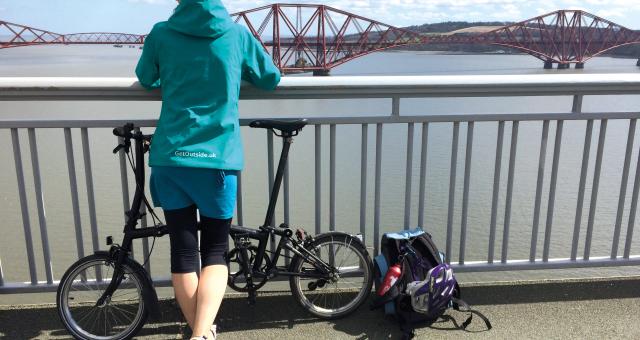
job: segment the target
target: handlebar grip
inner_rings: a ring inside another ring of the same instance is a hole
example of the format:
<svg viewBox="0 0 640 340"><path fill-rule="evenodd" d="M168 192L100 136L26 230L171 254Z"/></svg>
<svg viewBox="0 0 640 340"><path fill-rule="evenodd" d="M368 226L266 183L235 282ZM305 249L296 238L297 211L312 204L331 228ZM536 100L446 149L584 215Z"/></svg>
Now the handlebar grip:
<svg viewBox="0 0 640 340"><path fill-rule="evenodd" d="M124 132L122 128L121 127L117 127L113 129L113 133L115 136L124 137Z"/></svg>
<svg viewBox="0 0 640 340"><path fill-rule="evenodd" d="M120 137L127 138L132 138L132 136L131 131L134 129L134 125L132 123L128 123L121 127L117 127L113 129L113 134Z"/></svg>

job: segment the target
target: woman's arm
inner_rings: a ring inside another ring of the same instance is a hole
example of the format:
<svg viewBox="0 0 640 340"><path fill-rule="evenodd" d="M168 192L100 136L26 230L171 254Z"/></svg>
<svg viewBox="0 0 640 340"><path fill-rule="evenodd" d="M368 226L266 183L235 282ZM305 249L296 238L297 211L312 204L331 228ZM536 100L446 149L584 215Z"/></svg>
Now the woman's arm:
<svg viewBox="0 0 640 340"><path fill-rule="evenodd" d="M244 54L242 78L245 80L262 89L269 90L274 90L280 81L280 71L274 64L271 56L267 54L261 43L248 31L245 31L244 42Z"/></svg>
<svg viewBox="0 0 640 340"><path fill-rule="evenodd" d="M153 30L146 38L144 44L143 51L136 68L136 74L141 85L146 88L150 89L159 88L160 86L159 71L159 66L157 54L157 50L155 44Z"/></svg>

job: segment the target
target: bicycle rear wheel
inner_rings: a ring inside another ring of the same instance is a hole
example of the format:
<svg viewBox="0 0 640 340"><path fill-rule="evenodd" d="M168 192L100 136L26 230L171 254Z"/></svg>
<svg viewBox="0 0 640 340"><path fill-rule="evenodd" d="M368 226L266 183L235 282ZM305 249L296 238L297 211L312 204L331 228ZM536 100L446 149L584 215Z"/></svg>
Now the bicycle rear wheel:
<svg viewBox="0 0 640 340"><path fill-rule="evenodd" d="M121 283L110 299L100 305L96 304L111 280L114 272L114 263L108 254L95 254L81 259L71 266L60 281L57 293L57 310L64 327L77 339L85 339L112 340L129 339L134 336L145 323L147 316L147 311L142 294L144 288L143 277L127 265L123 263L124 276Z"/></svg>
<svg viewBox="0 0 640 340"><path fill-rule="evenodd" d="M343 317L353 312L366 301L371 291L373 280L372 262L364 246L355 238L346 234L338 233L320 234L308 249L332 268L333 274L318 278L323 273L314 264L299 256L293 258L290 268L291 272L301 274L290 278L290 287L294 297L303 308L318 317L330 319Z"/></svg>

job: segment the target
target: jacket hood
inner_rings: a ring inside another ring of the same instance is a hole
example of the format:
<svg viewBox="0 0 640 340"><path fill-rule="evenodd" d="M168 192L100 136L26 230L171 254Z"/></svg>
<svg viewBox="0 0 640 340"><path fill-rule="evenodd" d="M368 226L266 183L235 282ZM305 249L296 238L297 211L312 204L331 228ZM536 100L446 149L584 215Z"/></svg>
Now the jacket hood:
<svg viewBox="0 0 640 340"><path fill-rule="evenodd" d="M168 26L172 29L181 33L193 36L215 38L222 34L232 27L233 22L229 14L220 0L181 0L175 11L168 21Z"/></svg>

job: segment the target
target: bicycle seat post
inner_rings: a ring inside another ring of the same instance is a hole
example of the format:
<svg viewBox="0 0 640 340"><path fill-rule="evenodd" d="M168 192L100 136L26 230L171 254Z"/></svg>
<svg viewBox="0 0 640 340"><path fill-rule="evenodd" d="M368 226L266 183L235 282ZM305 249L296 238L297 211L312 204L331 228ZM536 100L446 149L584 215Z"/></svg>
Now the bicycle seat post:
<svg viewBox="0 0 640 340"><path fill-rule="evenodd" d="M277 120L257 120L250 123L250 127L257 128L264 128L272 130L275 134L283 139L283 146L272 190L269 201L269 204L263 227L269 229L273 218L281 184L282 182L291 144L293 143L293 139L307 123L306 119L300 120L285 121ZM279 133L273 131L278 129Z"/></svg>
<svg viewBox="0 0 640 340"><path fill-rule="evenodd" d="M290 147L293 142L293 137L289 134L284 133L280 136L283 140L283 145L281 154L276 174L273 185L272 191L270 195L269 203L264 223L264 227L269 227L273 221L273 217L275 213L275 209L277 201L279 194L280 187L282 182L290 148Z"/></svg>

